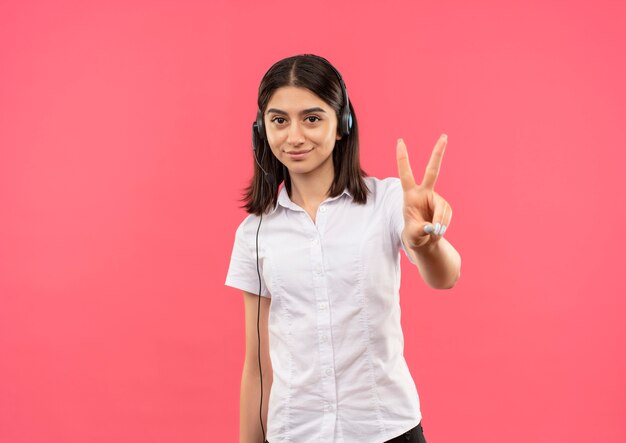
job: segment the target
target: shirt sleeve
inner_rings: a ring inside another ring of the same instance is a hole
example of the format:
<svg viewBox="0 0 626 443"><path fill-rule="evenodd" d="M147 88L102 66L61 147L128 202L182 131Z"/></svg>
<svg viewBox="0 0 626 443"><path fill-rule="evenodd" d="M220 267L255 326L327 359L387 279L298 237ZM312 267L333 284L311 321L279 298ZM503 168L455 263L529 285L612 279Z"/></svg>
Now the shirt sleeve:
<svg viewBox="0 0 626 443"><path fill-rule="evenodd" d="M257 260L255 240L257 224L253 223L250 215L241 223L236 232L230 263L225 282L225 285L248 292L255 294L259 294L259 276L260 274L261 288L260 296L271 297L263 279L263 270L262 261L259 257L257 273Z"/></svg>
<svg viewBox="0 0 626 443"><path fill-rule="evenodd" d="M403 205L403 192L401 183L399 178L392 177L388 179L388 186L386 190L386 208L388 212L387 215L390 222L390 230L395 244L404 251L404 253L411 263L416 264L411 258L407 248L402 241L402 232L404 228Z"/></svg>

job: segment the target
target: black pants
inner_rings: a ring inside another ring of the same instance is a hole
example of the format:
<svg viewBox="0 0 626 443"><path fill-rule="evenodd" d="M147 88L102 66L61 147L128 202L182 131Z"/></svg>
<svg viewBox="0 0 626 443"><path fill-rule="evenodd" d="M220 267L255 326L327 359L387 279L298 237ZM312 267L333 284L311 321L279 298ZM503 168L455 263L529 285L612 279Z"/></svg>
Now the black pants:
<svg viewBox="0 0 626 443"><path fill-rule="evenodd" d="M423 433L423 429L421 423L415 427L399 436L398 436L384 443L426 443L426 441Z"/></svg>
<svg viewBox="0 0 626 443"><path fill-rule="evenodd" d="M417 425L417 426L401 435L389 440L384 443L426 443L421 423Z"/></svg>

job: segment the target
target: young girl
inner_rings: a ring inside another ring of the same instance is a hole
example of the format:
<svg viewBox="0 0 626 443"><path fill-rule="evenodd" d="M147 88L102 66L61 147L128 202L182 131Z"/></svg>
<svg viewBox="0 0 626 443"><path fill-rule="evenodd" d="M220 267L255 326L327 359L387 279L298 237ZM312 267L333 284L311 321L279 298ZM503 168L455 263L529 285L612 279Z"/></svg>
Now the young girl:
<svg viewBox="0 0 626 443"><path fill-rule="evenodd" d="M367 175L361 168L359 158L358 122L341 76L327 60L313 55L299 55L278 61L264 76L259 87L257 120L253 124L254 176L244 198L248 215L237 229L226 284L244 292L246 347L240 394L240 443L271 443L343 442L347 443L424 442L418 393L403 355L403 337L400 320L400 248L426 281L433 288L452 288L460 275L460 254L442 237L450 223L452 208L434 189L447 139L444 134L436 143L422 183L416 185L403 141L398 139L397 154L399 178L378 179Z"/></svg>

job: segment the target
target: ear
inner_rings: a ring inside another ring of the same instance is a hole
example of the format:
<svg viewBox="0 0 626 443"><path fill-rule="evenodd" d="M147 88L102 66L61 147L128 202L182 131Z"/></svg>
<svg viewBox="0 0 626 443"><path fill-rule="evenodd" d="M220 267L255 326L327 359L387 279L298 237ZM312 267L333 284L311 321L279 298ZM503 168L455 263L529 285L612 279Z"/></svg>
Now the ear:
<svg viewBox="0 0 626 443"><path fill-rule="evenodd" d="M336 140L341 140L342 138L341 134L338 132L336 136Z"/></svg>

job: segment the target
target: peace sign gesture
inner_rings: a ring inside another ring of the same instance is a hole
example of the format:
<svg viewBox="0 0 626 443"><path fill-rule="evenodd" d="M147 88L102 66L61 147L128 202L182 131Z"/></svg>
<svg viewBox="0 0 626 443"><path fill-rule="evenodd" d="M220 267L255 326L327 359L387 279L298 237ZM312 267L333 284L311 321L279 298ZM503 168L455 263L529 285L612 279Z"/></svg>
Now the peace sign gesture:
<svg viewBox="0 0 626 443"><path fill-rule="evenodd" d="M421 184L417 185L414 178L409 161L407 149L402 139L398 139L397 146L397 155L398 171L403 190L403 215L405 224L403 234L403 239L406 246L414 250L439 241L450 224L452 213L451 205L433 190L438 176L447 142L447 136L443 133L434 147Z"/></svg>

